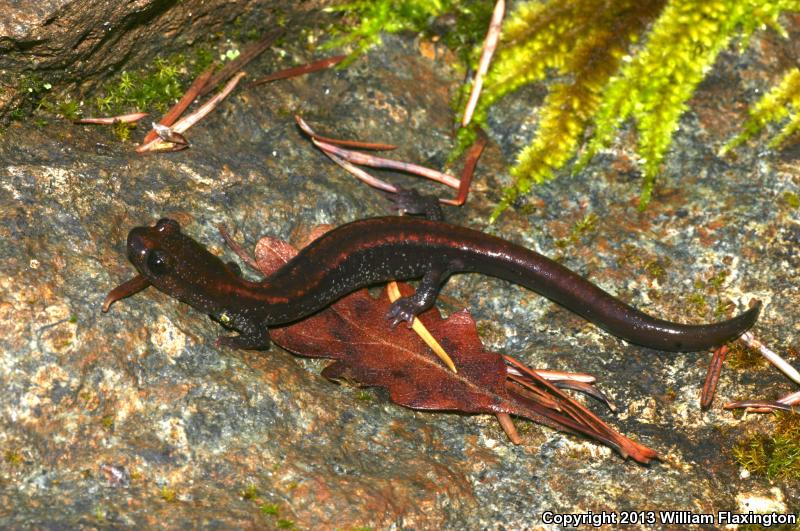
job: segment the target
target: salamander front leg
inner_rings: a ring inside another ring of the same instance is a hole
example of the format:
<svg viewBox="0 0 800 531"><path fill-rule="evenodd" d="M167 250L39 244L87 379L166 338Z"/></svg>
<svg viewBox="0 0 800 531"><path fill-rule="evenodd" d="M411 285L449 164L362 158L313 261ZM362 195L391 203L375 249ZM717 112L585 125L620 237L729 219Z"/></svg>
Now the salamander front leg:
<svg viewBox="0 0 800 531"><path fill-rule="evenodd" d="M393 328L403 321L408 322L408 327L412 326L415 316L432 307L442 286L451 272L458 269L458 267L447 267L435 266L428 271L424 276L415 292L413 296L402 297L398 299L393 303L386 315L387 319L391 320L391 327Z"/></svg>

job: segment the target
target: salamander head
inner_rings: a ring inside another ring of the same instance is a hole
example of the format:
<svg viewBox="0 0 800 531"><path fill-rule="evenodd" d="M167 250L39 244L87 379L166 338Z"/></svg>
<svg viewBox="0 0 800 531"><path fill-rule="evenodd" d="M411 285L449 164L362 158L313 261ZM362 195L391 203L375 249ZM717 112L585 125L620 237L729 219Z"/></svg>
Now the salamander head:
<svg viewBox="0 0 800 531"><path fill-rule="evenodd" d="M204 312L215 313L225 285L235 282L237 277L225 263L194 240L181 232L178 222L168 218L162 218L152 227L136 227L129 232L127 243L127 253L130 261L147 281L161 291L191 305Z"/></svg>

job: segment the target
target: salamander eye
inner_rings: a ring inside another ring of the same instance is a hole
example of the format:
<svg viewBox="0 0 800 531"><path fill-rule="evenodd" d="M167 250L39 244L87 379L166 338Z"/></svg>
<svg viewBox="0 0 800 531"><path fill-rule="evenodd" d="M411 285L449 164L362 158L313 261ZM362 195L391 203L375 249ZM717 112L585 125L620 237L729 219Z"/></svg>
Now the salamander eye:
<svg viewBox="0 0 800 531"><path fill-rule="evenodd" d="M179 231L180 227L177 221L169 218L162 218L156 223L155 227L159 232L170 233Z"/></svg>
<svg viewBox="0 0 800 531"><path fill-rule="evenodd" d="M159 276L167 272L168 268L167 258L164 253L158 250L155 250L150 252L147 258L147 269L154 275Z"/></svg>

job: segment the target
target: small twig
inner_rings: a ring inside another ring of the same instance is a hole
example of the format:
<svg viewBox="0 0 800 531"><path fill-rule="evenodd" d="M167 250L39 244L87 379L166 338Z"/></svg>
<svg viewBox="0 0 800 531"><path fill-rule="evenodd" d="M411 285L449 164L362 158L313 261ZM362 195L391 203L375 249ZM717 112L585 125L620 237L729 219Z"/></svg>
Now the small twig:
<svg viewBox="0 0 800 531"><path fill-rule="evenodd" d="M264 272L260 269L258 264L255 259L251 256L249 252L245 250L243 246L233 239L227 229L223 225L219 224L217 227L218 231L223 238L226 244L231 250L235 254L249 267L263 276Z"/></svg>
<svg viewBox="0 0 800 531"><path fill-rule="evenodd" d="M728 403L724 406L726 409L747 408L747 412L764 413L779 410L798 412L792 407L800 404L800 391L796 391L773 402L768 401L748 400Z"/></svg>
<svg viewBox="0 0 800 531"><path fill-rule="evenodd" d="M586 373L576 373L559 371L542 369L532 369L539 377L552 382L569 381L588 383L594 383L597 379L593 376ZM514 367L510 366L507 366L507 371L509 374L522 375L520 371Z"/></svg>
<svg viewBox="0 0 800 531"><path fill-rule="evenodd" d="M233 78L229 80L225 87L193 113L181 119L172 127L173 131L180 133L184 132L198 122L208 114L225 98L226 98L239 82L246 74L245 72L239 72Z"/></svg>
<svg viewBox="0 0 800 531"><path fill-rule="evenodd" d="M165 142L171 143L180 146L188 146L189 144L188 140L181 134L173 130L169 127L158 123L152 123L152 131L156 133L156 136Z"/></svg>
<svg viewBox="0 0 800 531"><path fill-rule="evenodd" d="M745 332L739 339L749 347L758 351L769 361L796 383L800 384L800 373L790 364L780 356L754 337L751 332Z"/></svg>
<svg viewBox="0 0 800 531"><path fill-rule="evenodd" d="M482 89L483 79L487 71L498 42L505 10L505 0L497 0L486 36L484 42L479 64L478 69L475 75L472 88L462 121L462 127L467 126L471 120Z"/></svg>
<svg viewBox="0 0 800 531"><path fill-rule="evenodd" d="M207 83L200 91L199 96L201 97L209 93L221 83L227 80L247 64L272 45L274 41L285 33L284 29L280 27L276 27L258 41L245 49L240 54L237 58L227 63L215 74L211 78Z"/></svg>
<svg viewBox="0 0 800 531"><path fill-rule="evenodd" d="M159 120L158 124L164 126L169 127L173 125L183 113L190 104L199 96L200 92L207 84L213 73L213 66L208 68L197 77L189 88L178 102ZM146 144L156 139L159 135L154 127L143 139L142 144Z"/></svg>
<svg viewBox="0 0 800 531"><path fill-rule="evenodd" d="M746 408L748 412L763 413L777 410L793 412L797 412L794 406L779 402L775 402L752 400L746 400L744 401L731 402L724 405L724 409L737 409Z"/></svg>
<svg viewBox="0 0 800 531"><path fill-rule="evenodd" d="M458 189L457 195L455 199L441 199L440 202L456 206L462 206L467 198L477 163L488 141L486 135L479 131L479 134L475 142L470 148L467 153Z"/></svg>
<svg viewBox="0 0 800 531"><path fill-rule="evenodd" d="M700 403L701 409L707 409L712 403L718 382L724 360L729 350L727 345L723 345L714 351L708 369L705 382L702 390Z"/></svg>
<svg viewBox="0 0 800 531"><path fill-rule="evenodd" d="M577 381L567 380L552 381L555 386L561 389L567 389L580 392L589 395L605 405L613 412L617 411L616 405L601 391L598 388L591 384Z"/></svg>
<svg viewBox="0 0 800 531"><path fill-rule="evenodd" d="M312 142L324 151L331 153L349 162L367 166L385 169L391 169L421 176L441 183L455 189L459 189L460 181L456 177L425 167L409 163L374 156L360 152L343 149L329 143L318 140L312 138Z"/></svg>
<svg viewBox="0 0 800 531"><path fill-rule="evenodd" d="M508 413L496 413L496 417L504 431L510 440L513 444L518 445L522 443L522 440L516 429L510 416Z"/></svg>
<svg viewBox="0 0 800 531"><path fill-rule="evenodd" d="M362 141L336 139L317 134L299 115L295 115L295 120L302 131L312 138L318 140L332 144L360 149L375 150L393 150L397 148L397 146L389 144L361 142Z"/></svg>
<svg viewBox="0 0 800 531"><path fill-rule="evenodd" d="M390 193L398 193L398 188L393 185L373 176L364 170L330 153L323 151L324 154L334 162L344 169L369 186Z"/></svg>
<svg viewBox="0 0 800 531"><path fill-rule="evenodd" d="M242 77L246 75L244 72L238 72L226 85L223 89L210 99L194 112L178 121L171 129L172 132L182 134L212 111L236 86ZM158 146L162 143L159 138L137 148L137 152L144 152L158 150Z"/></svg>
<svg viewBox="0 0 800 531"><path fill-rule="evenodd" d="M590 411L577 402L573 401L566 395L551 383L544 379L539 377L534 371L511 356L503 355L504 360L519 370L523 375L527 375L535 382L547 389L555 396L563 401L562 406L567 414L578 422L598 430L606 429L605 423Z"/></svg>
<svg viewBox="0 0 800 531"><path fill-rule="evenodd" d="M312 142L334 161L363 182L375 188L392 193L397 193L398 189L393 185L374 176L350 163L380 168L397 170L421 176L441 183L458 190L455 199L438 198L438 202L445 204L459 206L465 202L468 195L475 168L488 140L484 134L480 133L477 140L468 151L460 180L448 174L414 164L379 157L338 147L334 144L345 145L367 149L386 149L395 147L386 144L364 143L357 141L345 141L327 138L319 135L299 116L295 116L298 126L311 138Z"/></svg>
<svg viewBox="0 0 800 531"><path fill-rule="evenodd" d="M514 391L520 393L536 401L541 405L559 412L563 411L558 400L554 398L544 390L534 385L534 381L519 376L511 375L507 375L508 380L507 387L512 382L518 386Z"/></svg>
<svg viewBox="0 0 800 531"><path fill-rule="evenodd" d="M261 77L252 82L249 86L256 86L280 79L284 79L315 72L321 70L331 67L343 61L348 56L344 55L335 56L315 61L301 66L289 68Z"/></svg>
<svg viewBox="0 0 800 531"><path fill-rule="evenodd" d="M117 123L135 123L149 114L147 113L140 112L110 117L89 117L78 119L73 121L74 124L108 125L113 125Z"/></svg>
<svg viewBox="0 0 800 531"><path fill-rule="evenodd" d="M415 318L412 324L412 328L420 337L427 344L449 369L456 373L458 372L453 361L435 338L430 333L422 323L420 319ZM390 301L394 302L401 297L399 287L395 281L388 283L387 291Z"/></svg>
<svg viewBox="0 0 800 531"><path fill-rule="evenodd" d="M790 405L795 405L800 404L800 391L789 394L777 400L780 403Z"/></svg>

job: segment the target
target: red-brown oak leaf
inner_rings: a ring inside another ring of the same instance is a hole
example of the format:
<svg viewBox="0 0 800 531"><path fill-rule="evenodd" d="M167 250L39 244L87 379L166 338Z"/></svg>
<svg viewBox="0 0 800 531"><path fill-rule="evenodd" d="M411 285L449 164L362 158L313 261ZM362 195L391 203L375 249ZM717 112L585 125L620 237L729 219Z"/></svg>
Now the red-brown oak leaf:
<svg viewBox="0 0 800 531"><path fill-rule="evenodd" d="M337 301L327 308L291 325L273 328L269 332L276 344L300 356L335 360L322 371L327 378L352 380L366 386L377 386L388 390L392 402L415 409L448 410L470 413L510 414L529 419L563 431L579 433L607 444L622 454L645 464L658 456L654 451L621 435L580 404L512 358L505 357L516 369L510 372L502 355L484 349L477 332L475 321L465 309L444 319L435 307L418 316L454 361L459 372L454 373L442 363L416 333L403 325L392 330L385 316L391 304L385 291L376 300L364 288ZM284 241L262 237L256 248L256 263L261 272L268 276L297 253ZM400 283L401 293L405 296L414 292L412 287Z"/></svg>

